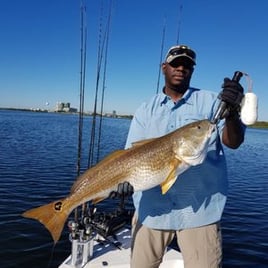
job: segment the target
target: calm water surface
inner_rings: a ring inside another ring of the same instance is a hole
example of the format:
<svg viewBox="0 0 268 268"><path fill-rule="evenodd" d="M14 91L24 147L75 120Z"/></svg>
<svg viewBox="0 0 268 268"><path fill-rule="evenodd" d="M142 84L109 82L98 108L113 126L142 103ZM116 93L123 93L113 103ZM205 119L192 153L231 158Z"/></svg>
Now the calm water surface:
<svg viewBox="0 0 268 268"><path fill-rule="evenodd" d="M36 221L22 218L20 214L30 208L35 207L62 197L67 194L76 176L78 117L74 115L9 111L0 111L0 228L1 232L0 241L0 262L2 268L29 267L47 267L52 253L53 243L49 234L43 226ZM268 267L268 130L249 129L244 144L237 150L227 150L230 178L230 184L229 197L223 217L222 225L223 231L224 267ZM123 149L130 121L125 119L111 119L105 118L103 122L103 135L100 154L100 158L116 149ZM70 244L68 240L68 233L66 227L61 238L55 246L50 267L56 267L70 254ZM82 169L86 167L88 147L90 136L91 117L87 117L84 122L85 130L83 144L83 156ZM106 201L101 204L101 209L111 208L111 203Z"/></svg>

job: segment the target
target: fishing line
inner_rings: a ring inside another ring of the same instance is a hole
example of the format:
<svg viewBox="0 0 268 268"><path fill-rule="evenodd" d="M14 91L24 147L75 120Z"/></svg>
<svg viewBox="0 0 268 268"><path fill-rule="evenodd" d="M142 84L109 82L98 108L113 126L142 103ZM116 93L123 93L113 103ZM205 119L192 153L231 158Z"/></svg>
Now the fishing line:
<svg viewBox="0 0 268 268"><path fill-rule="evenodd" d="M80 6L80 38L80 92L80 101L79 116L78 137L78 144L77 165L77 176L79 176L81 171L81 162L82 144L83 132L84 110L84 98L86 75L85 76L86 70L86 57L87 35L86 16L86 7L82 0ZM77 223L78 220L78 209L77 207L74 211L74 218Z"/></svg>
<svg viewBox="0 0 268 268"><path fill-rule="evenodd" d="M111 22L113 7L113 1L110 2L109 15L106 30L104 43L106 43L105 48L104 65L103 78L102 93L101 102L100 117L100 121L98 134L97 151L96 159L97 163L99 161L100 153L100 146L102 130L103 112L104 100L106 85L106 72L107 68L108 50L109 38L110 36Z"/></svg>
<svg viewBox="0 0 268 268"><path fill-rule="evenodd" d="M90 145L88 157L88 168L93 166L99 159L100 140L102 123L103 109L105 81L106 77L107 56L108 54L108 45L110 30L111 19L113 8L112 2L110 2L110 9L108 19L108 23L107 23L103 38L103 1L101 7L100 21L99 30L98 55L97 74L95 92L95 97L93 114L92 125L91 136L90 141ZM102 92L101 111L99 115L100 117L99 125L98 130L99 134L98 136L99 138L96 142L97 116L97 110L99 90L100 77L103 60L103 57L105 57L104 76L103 88ZM94 147L97 143L97 148ZM95 159L94 157L95 154Z"/></svg>
<svg viewBox="0 0 268 268"><path fill-rule="evenodd" d="M82 0L81 2L81 14L80 29L81 33L80 46L80 101L79 116L79 120L78 141L78 146L77 167L77 176L81 175L80 174L81 168L81 164L82 142L83 131L84 111L84 96L85 88L86 59L86 55L87 35L86 16L86 8Z"/></svg>
<svg viewBox="0 0 268 268"><path fill-rule="evenodd" d="M253 90L253 82L249 75L250 74L248 74L244 72L242 72L245 77L247 81L248 92L252 92Z"/></svg>
<svg viewBox="0 0 268 268"><path fill-rule="evenodd" d="M162 60L163 56L163 51L165 38L166 26L166 17L165 15L163 26L162 36L161 47L160 58L159 67L158 76L157 83L157 87L156 94L160 93L159 92L160 77L161 73Z"/></svg>
<svg viewBox="0 0 268 268"><path fill-rule="evenodd" d="M257 95L253 93L253 84L252 80L248 74L244 72L242 72L246 79L247 83L247 87L248 89L246 93L245 93L241 103L241 112L240 110L241 121L246 125L252 125L256 123L258 116L258 99Z"/></svg>
<svg viewBox="0 0 268 268"><path fill-rule="evenodd" d="M51 250L49 259L47 267L48 268L52 267L52 262L55 249L56 244L54 243Z"/></svg>
<svg viewBox="0 0 268 268"><path fill-rule="evenodd" d="M167 22L166 24L166 16L165 16L163 25L162 38L161 45L160 60L158 74L157 82L156 93L157 94L159 93L160 79L162 66L163 52L164 45L165 41L166 29ZM181 25L181 21L183 5L181 4L179 9L179 13L178 18L179 18L178 23L177 37L176 44L179 44L180 31Z"/></svg>
<svg viewBox="0 0 268 268"><path fill-rule="evenodd" d="M180 33L181 23L182 19L181 21L182 13L183 6L181 3L179 10L179 14L178 18L179 18L178 24L177 37L176 44L179 44Z"/></svg>
<svg viewBox="0 0 268 268"><path fill-rule="evenodd" d="M103 54L102 35L102 31L103 25L102 21L103 17L103 1L101 1L100 17L99 32L98 52L97 72L97 75L95 89L95 98L93 111L92 124L91 131L90 144L88 156L88 168L92 166L94 162L94 158L95 145L96 125L97 110L98 96L99 87L100 75L101 66Z"/></svg>

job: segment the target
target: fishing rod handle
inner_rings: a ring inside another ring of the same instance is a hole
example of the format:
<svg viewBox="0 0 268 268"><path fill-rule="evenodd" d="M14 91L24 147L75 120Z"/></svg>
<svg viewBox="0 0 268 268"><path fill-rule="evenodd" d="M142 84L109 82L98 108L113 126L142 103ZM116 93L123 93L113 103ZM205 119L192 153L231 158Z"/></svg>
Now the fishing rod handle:
<svg viewBox="0 0 268 268"><path fill-rule="evenodd" d="M232 81L239 82L241 78L243 75L243 73L239 71L236 71L233 76Z"/></svg>
<svg viewBox="0 0 268 268"><path fill-rule="evenodd" d="M214 115L211 121L213 124L217 124L220 119L222 119L222 115L223 115L226 109L227 104L225 104L227 103L221 100L221 102L220 102L215 114ZM239 71L236 71L233 76L232 79L232 81L239 82L241 78L243 75L243 73Z"/></svg>

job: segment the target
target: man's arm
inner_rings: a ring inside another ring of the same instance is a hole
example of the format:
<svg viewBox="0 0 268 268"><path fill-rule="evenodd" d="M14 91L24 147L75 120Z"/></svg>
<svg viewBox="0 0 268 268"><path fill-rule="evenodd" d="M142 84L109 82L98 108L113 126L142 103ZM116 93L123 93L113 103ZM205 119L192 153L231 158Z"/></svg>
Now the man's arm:
<svg viewBox="0 0 268 268"><path fill-rule="evenodd" d="M132 143L135 142L145 139L145 125L146 119L144 118L146 113L145 114L144 108L144 104L142 104L136 111L132 120L130 126L126 142L125 147L125 149L132 147Z"/></svg>
<svg viewBox="0 0 268 268"><path fill-rule="evenodd" d="M235 149L236 149L242 144L244 140L245 128L242 123L240 119L238 114L236 114L231 116L230 116L225 119L225 125L223 129L222 138L222 140L223 144L230 148Z"/></svg>
<svg viewBox="0 0 268 268"><path fill-rule="evenodd" d="M222 135L222 140L223 144L230 148L235 149L239 147L243 143L244 139L245 127L242 123L239 116L240 104L244 95L243 94L244 88L236 81L230 80L229 78L225 78L222 87L223 89L221 93L221 100L227 104L227 112L225 116L225 124Z"/></svg>

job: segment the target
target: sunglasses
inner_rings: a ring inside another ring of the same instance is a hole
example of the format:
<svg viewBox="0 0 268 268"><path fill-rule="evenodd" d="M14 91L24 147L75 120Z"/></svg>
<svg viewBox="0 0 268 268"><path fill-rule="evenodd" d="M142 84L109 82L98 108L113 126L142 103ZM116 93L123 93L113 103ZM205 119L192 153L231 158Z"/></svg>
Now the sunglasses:
<svg viewBox="0 0 268 268"><path fill-rule="evenodd" d="M176 60L176 59L174 60L170 63L169 64L172 68L176 68L180 66L184 66L187 69L191 70L195 67L192 66L194 66L192 62L193 61L187 60L189 61Z"/></svg>
<svg viewBox="0 0 268 268"><path fill-rule="evenodd" d="M175 48L170 51L169 52L168 54L172 56L181 55L185 55L189 57L194 61L195 61L196 57L196 56L195 52L186 46L180 46Z"/></svg>

